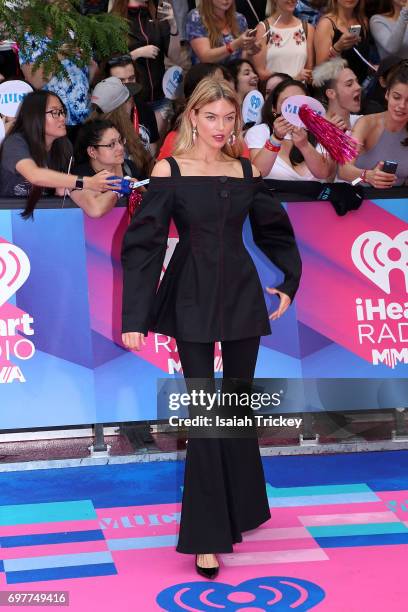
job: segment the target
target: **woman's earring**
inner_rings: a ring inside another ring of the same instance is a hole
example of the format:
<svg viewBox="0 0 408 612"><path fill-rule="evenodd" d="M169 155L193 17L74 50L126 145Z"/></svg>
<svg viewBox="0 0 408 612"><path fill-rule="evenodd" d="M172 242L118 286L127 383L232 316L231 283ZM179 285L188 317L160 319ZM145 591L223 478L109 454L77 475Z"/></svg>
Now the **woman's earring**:
<svg viewBox="0 0 408 612"><path fill-rule="evenodd" d="M235 145L236 137L234 130L230 135L228 139L228 144L231 146Z"/></svg>
<svg viewBox="0 0 408 612"><path fill-rule="evenodd" d="M197 129L198 128L194 127L192 129L192 139L194 144L195 144L197 137Z"/></svg>

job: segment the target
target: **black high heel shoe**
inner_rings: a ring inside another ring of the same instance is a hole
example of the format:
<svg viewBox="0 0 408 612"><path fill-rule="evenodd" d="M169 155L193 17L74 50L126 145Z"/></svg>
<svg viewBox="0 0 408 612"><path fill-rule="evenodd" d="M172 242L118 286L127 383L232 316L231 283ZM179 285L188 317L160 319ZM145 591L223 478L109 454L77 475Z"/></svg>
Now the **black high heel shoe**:
<svg viewBox="0 0 408 612"><path fill-rule="evenodd" d="M219 570L219 566L210 567L208 568L199 566L197 562L197 559L198 555L196 555L195 560L195 565L197 573L204 577L208 579L214 579L218 574Z"/></svg>

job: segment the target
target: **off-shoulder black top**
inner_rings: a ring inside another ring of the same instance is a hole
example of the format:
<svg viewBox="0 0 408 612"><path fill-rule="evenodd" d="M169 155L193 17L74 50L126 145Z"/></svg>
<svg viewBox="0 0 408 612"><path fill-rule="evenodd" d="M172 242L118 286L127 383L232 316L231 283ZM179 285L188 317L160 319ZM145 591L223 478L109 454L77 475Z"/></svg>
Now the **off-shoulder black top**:
<svg viewBox="0 0 408 612"><path fill-rule="evenodd" d="M221 176L182 176L175 159L167 158L173 170L171 178L152 177L140 209L134 216L125 235L122 250L122 261L124 277L123 302L123 332L142 332L155 331L184 341L203 342L240 339L271 334L270 325L263 291L255 265L244 244L242 234L243 226L248 214L255 243L284 274L284 280L277 288L293 298L297 290L301 274L301 260L290 221L284 208L271 194L260 177L253 177L250 161L242 158L244 178ZM158 286L166 250L170 223L173 218L179 235L179 240L159 287Z"/></svg>

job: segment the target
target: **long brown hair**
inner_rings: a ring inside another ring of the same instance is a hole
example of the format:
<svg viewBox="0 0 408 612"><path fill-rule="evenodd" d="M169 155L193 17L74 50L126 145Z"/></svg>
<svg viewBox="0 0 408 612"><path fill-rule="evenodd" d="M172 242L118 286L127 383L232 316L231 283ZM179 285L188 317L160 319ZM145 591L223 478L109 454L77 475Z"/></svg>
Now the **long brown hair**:
<svg viewBox="0 0 408 612"><path fill-rule="evenodd" d="M174 150L174 155L182 154L192 149L194 145L193 128L190 117L192 112L200 110L203 106L219 100L224 99L232 104L236 113L234 126L235 140L234 145L225 144L222 151L230 157L237 158L241 155L243 150L241 110L237 95L235 91L227 81L223 80L217 80L211 77L206 77L199 82L189 99L181 119L179 131Z"/></svg>
<svg viewBox="0 0 408 612"><path fill-rule="evenodd" d="M120 16L127 19L128 17L128 6L129 0L115 0L113 4L111 12ZM156 8L153 0L148 0L147 7L153 20L156 16Z"/></svg>
<svg viewBox="0 0 408 612"><path fill-rule="evenodd" d="M377 14L384 15L390 17L394 17L396 11L395 8L394 3L390 0L383 0L377 8Z"/></svg>
<svg viewBox="0 0 408 612"><path fill-rule="evenodd" d="M365 29L367 29L367 20L365 12L365 0L359 0L358 4L353 11L353 15L357 20L360 25ZM325 14L331 14L338 18L338 4L337 0L329 0L327 7L327 10Z"/></svg>
<svg viewBox="0 0 408 612"><path fill-rule="evenodd" d="M388 93L395 85L399 84L408 85L408 60L402 60L401 63L396 66L392 69L387 77L386 82L386 89ZM401 143L403 146L408 147L408 135ZM408 122L405 127L408 133Z"/></svg>
<svg viewBox="0 0 408 612"><path fill-rule="evenodd" d="M202 20L203 24L207 30L211 48L221 46L222 32L217 25L217 18L215 14L212 0L201 0L198 10ZM225 13L226 23L235 39L239 36L240 32L236 15L235 0Z"/></svg>
<svg viewBox="0 0 408 612"><path fill-rule="evenodd" d="M113 110L107 113L103 113L98 106L93 104L93 110L88 120L103 119L110 120L122 137L126 139L126 148L131 158L138 168L142 170L144 174L148 175L151 171L152 165L151 157L146 150L137 134L126 110L124 104Z"/></svg>

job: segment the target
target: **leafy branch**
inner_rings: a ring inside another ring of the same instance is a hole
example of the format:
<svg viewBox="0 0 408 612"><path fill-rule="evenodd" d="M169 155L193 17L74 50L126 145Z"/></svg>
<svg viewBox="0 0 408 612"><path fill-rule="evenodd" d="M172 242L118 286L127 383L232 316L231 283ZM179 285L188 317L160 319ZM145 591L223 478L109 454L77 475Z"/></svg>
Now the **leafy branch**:
<svg viewBox="0 0 408 612"><path fill-rule="evenodd" d="M39 39L47 38L49 43L33 64L34 70L42 67L46 75L56 75L60 77L68 77L67 73L61 61L68 58L80 67L87 66L93 58L98 61L107 59L118 53L126 53L128 49L127 45L129 28L127 21L116 14L106 13L84 15L79 12L80 0L54 0L50 3L45 0L0 0L0 40L10 39L15 41L23 53L31 49L26 37L26 32Z"/></svg>

